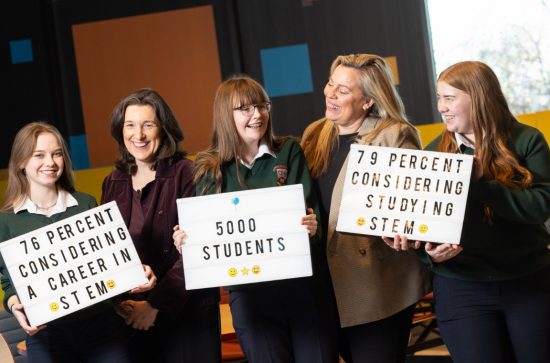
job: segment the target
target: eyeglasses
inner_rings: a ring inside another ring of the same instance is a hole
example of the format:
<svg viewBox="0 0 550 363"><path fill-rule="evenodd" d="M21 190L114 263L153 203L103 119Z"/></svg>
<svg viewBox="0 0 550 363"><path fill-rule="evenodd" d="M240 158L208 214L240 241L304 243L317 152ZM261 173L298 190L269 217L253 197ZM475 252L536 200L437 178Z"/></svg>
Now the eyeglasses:
<svg viewBox="0 0 550 363"><path fill-rule="evenodd" d="M245 105L238 107L234 108L234 110L240 110L243 116L251 116L254 114L256 107L260 113L266 113L270 112L271 108L271 103L269 102L264 102L266 103L253 104L249 105Z"/></svg>

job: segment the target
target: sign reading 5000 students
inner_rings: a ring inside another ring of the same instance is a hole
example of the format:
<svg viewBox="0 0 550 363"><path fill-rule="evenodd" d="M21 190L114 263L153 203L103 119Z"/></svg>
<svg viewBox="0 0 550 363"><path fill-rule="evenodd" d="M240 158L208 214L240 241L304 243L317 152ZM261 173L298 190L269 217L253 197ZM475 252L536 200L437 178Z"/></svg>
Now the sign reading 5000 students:
<svg viewBox="0 0 550 363"><path fill-rule="evenodd" d="M305 213L303 188L301 184L188 198L177 199L180 228L186 232L186 238L182 250L186 288L193 289L243 284L308 276L312 274L309 239L306 229L300 222Z"/></svg>
<svg viewBox="0 0 550 363"><path fill-rule="evenodd" d="M459 244L473 162L473 156L467 155L361 145L351 145L337 226L338 231L380 236L392 237L396 234L407 236L409 240L416 240Z"/></svg>
<svg viewBox="0 0 550 363"><path fill-rule="evenodd" d="M23 305L30 324L36 326L43 324L127 291L146 282L141 263L121 215L115 201L100 206L9 240L0 244L0 249L18 296Z"/></svg>

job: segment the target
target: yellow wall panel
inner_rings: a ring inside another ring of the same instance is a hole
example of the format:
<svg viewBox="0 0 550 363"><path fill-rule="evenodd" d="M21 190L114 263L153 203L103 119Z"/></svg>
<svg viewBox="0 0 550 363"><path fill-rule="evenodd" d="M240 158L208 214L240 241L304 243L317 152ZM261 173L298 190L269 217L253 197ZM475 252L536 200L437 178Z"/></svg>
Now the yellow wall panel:
<svg viewBox="0 0 550 363"><path fill-rule="evenodd" d="M534 115L536 115L536 126L545 136L546 140L550 145L550 110L546 111L538 112Z"/></svg>
<svg viewBox="0 0 550 363"><path fill-rule="evenodd" d="M516 117L520 122L528 125L533 127L537 127L537 113L530 113L528 114L516 115Z"/></svg>
<svg viewBox="0 0 550 363"><path fill-rule="evenodd" d="M96 168L92 169L80 170L75 172L75 184L76 190L87 193L93 195L98 203L100 203L101 197L101 189L104 178L115 168L111 167L103 167L101 168Z"/></svg>
<svg viewBox="0 0 550 363"><path fill-rule="evenodd" d="M431 124L417 125L416 127L419 131L421 140L422 142L422 146L425 147L438 136L440 135L444 127L444 123L434 123L436 124Z"/></svg>
<svg viewBox="0 0 550 363"><path fill-rule="evenodd" d="M394 83L396 86L400 84L399 75L397 62L397 58L394 56L390 56L388 57L384 57L385 60L388 64L391 69Z"/></svg>

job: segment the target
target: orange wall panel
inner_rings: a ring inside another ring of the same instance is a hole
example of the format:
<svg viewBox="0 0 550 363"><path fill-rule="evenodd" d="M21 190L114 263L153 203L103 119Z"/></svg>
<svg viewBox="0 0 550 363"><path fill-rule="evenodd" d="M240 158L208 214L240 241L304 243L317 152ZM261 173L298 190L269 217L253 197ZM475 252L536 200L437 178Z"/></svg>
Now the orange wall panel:
<svg viewBox="0 0 550 363"><path fill-rule="evenodd" d="M221 74L212 6L201 6L186 9L79 24L72 27L84 121L91 167L111 165L118 155L116 144L110 135L109 126L110 115L115 105L125 96L133 90L144 87L154 88L167 100L178 118L186 136L183 146L185 150L194 153L207 147L210 141L212 104L214 92L221 81Z"/></svg>

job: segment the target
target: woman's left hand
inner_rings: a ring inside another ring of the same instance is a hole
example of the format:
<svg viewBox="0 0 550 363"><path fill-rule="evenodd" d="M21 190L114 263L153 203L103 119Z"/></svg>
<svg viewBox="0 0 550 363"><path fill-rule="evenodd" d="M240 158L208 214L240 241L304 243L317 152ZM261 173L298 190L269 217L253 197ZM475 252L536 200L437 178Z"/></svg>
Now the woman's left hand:
<svg viewBox="0 0 550 363"><path fill-rule="evenodd" d="M125 321L127 325L131 325L134 329L141 330L147 330L154 325L155 320L159 310L151 306L149 302L145 301L126 300L120 304L122 305L126 305L125 310L129 312L128 316L126 317Z"/></svg>
<svg viewBox="0 0 550 363"><path fill-rule="evenodd" d="M142 264L144 271L145 276L148 281L147 283L140 285L129 291L132 294L139 293L151 290L156 284L157 280L156 276L150 266L143 264Z"/></svg>
<svg viewBox="0 0 550 363"><path fill-rule="evenodd" d="M426 243L425 248L426 252L430 257L433 262L438 263L448 260L455 257L457 255L462 252L463 248L461 246L447 243L441 244Z"/></svg>
<svg viewBox="0 0 550 363"><path fill-rule="evenodd" d="M307 215L303 217L302 216L301 224L305 226L310 236L314 236L316 234L317 230L318 223L317 221L317 217L312 208L307 208Z"/></svg>

